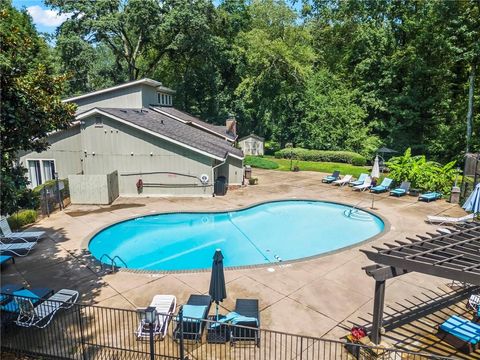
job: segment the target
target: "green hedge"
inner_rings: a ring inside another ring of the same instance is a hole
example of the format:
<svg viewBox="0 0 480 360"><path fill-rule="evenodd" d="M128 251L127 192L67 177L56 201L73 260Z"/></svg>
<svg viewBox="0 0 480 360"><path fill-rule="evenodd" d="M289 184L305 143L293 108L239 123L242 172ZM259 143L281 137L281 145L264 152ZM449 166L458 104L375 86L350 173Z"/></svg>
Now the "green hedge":
<svg viewBox="0 0 480 360"><path fill-rule="evenodd" d="M35 222L37 218L37 211L35 210L22 210L17 213L7 218L9 225L12 230L16 230L19 229L24 226Z"/></svg>
<svg viewBox="0 0 480 360"><path fill-rule="evenodd" d="M357 153L346 151L333 151L315 150L311 150L300 148L286 148L275 152L275 158L282 158L289 159L293 155L294 159L306 161L329 162L348 163L357 166L362 166L366 165L366 158L361 155Z"/></svg>

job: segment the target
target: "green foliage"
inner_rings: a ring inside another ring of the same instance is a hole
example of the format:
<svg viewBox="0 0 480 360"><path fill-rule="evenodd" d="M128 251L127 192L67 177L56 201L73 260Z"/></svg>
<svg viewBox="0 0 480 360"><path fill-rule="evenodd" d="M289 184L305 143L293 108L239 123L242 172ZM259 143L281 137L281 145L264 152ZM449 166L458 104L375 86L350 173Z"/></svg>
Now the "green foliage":
<svg viewBox="0 0 480 360"><path fill-rule="evenodd" d="M300 148L285 148L275 153L275 157L278 158L290 159L290 158L307 161L330 162L346 163L351 164L357 166L364 166L366 163L366 159L361 155L353 152L343 151L331 151L315 150L311 150Z"/></svg>
<svg viewBox="0 0 480 360"><path fill-rule="evenodd" d="M299 160L294 160L293 163L289 159L285 159L267 158L272 161L276 162L279 166L277 170L284 171L292 171L292 165L297 167L301 171L313 171L318 172L327 173L331 174L335 169L341 171L341 174L350 174L357 177L362 173L368 173L369 169L365 167L361 166L355 166L350 164L330 162L303 161Z"/></svg>
<svg viewBox="0 0 480 360"><path fill-rule="evenodd" d="M21 228L26 225L33 223L36 221L38 215L36 210L22 210L7 218L8 223L10 227L12 230L16 230Z"/></svg>
<svg viewBox="0 0 480 360"><path fill-rule="evenodd" d="M389 160L386 164L390 171L389 176L398 182L407 181L411 181L411 187L420 189L424 191L439 191L445 194L449 193L454 182L456 176L458 176L458 172L455 168L455 161L442 165L436 162L427 161L425 155L412 156L410 147L405 152L403 156L394 157Z"/></svg>
<svg viewBox="0 0 480 360"><path fill-rule="evenodd" d="M354 151L369 155L379 147L380 143L378 138L369 134L369 129L365 123L367 114L362 107L356 104L354 92L346 87L344 83L326 70L319 70L308 79L303 102L304 114L301 121L301 131L297 136L296 145L312 149Z"/></svg>
<svg viewBox="0 0 480 360"><path fill-rule="evenodd" d="M437 161L460 160L465 149L468 77L476 74L471 151L480 151L480 102L478 97L480 54L480 1L423 1L313 0L303 5L302 12L284 0L224 0L214 4L208 0L191 1L181 0L115 0L93 1L47 0L54 9L74 15L60 27L56 39L55 52L58 70L71 75L67 91L69 95L95 90L131 79L151 77L178 91L173 105L217 124L222 124L231 112L237 117L240 135L255 133L284 147L287 142L299 147L327 150L349 150L370 157L381 144L402 152L410 146L413 154L424 154Z"/></svg>
<svg viewBox="0 0 480 360"><path fill-rule="evenodd" d="M245 165L249 165L255 168L268 169L276 169L280 166L275 162L266 158L257 156L246 156L245 159L244 163Z"/></svg>
<svg viewBox="0 0 480 360"><path fill-rule="evenodd" d="M265 155L274 155L277 150L278 152L281 148L280 143L276 142L278 141L271 140L269 141L265 141L264 146L264 151Z"/></svg>
<svg viewBox="0 0 480 360"><path fill-rule="evenodd" d="M44 151L48 146L46 135L50 132L67 127L74 118L75 105L62 103L59 96L65 79L63 76L56 76L47 45L43 39L38 35L27 13L18 11L7 1L1 1L0 6L0 42L2 50L0 54L0 66L2 97L0 131L1 177L1 213L5 214L13 212L24 206L36 203L31 191L26 189L25 169L14 164L17 154L22 151Z"/></svg>

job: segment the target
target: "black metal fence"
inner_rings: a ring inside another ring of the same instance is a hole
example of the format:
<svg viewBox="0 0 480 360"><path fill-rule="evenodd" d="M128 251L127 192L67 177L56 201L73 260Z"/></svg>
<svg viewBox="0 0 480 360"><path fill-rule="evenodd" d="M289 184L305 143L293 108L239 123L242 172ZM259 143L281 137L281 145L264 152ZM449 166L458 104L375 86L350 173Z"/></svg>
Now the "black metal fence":
<svg viewBox="0 0 480 360"><path fill-rule="evenodd" d="M378 347L370 347L356 344L254 328L222 324L206 320L201 321L184 317L180 315L165 315L164 327L159 332L165 334L153 336L153 340L148 336L138 337L140 324L139 311L75 304L67 309L61 309L35 326L23 327L16 324L18 313L2 312L1 350L17 355L28 355L42 358L57 359L77 359L81 360L94 359L219 359L241 359L309 360L320 359L324 360L351 359L409 359L413 360L442 359L441 357ZM44 316L38 311L31 316ZM49 324L42 328L36 327L45 325L50 320ZM7 300L15 301L11 295Z"/></svg>
<svg viewBox="0 0 480 360"><path fill-rule="evenodd" d="M62 210L66 205L66 199L68 199L70 195L69 193L68 180L64 179L62 180L56 179L46 183L39 188L40 200L40 208L41 214L45 216L49 216L54 210L58 209Z"/></svg>

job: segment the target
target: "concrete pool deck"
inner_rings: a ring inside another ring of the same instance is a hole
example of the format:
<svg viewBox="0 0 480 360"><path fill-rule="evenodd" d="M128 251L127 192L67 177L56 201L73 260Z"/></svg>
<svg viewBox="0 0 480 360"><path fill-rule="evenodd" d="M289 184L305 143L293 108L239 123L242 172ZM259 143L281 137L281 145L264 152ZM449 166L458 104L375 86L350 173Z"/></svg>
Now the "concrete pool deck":
<svg viewBox="0 0 480 360"><path fill-rule="evenodd" d="M254 169L254 176L259 178L259 184L232 191L223 197L207 198L120 198L111 206L71 206L40 221L33 227L47 231L48 236L40 242L28 257L16 259L16 264L4 266L1 275L2 283L24 283L30 286L77 289L81 294L81 301L102 306L132 309L147 306L155 294L174 294L180 304L185 303L190 293L208 293L210 272L151 274L121 271L110 275L100 271L82 246L91 233L107 225L133 216L170 211L222 210L242 208L251 204L270 200L300 198L334 201L370 208L373 195L320 183L324 174L309 172L294 173ZM427 232L433 232L438 227L423 222L427 215L460 216L466 214L460 207L441 200L429 203L418 202L416 197L393 198L385 194L375 195L373 212L388 220L391 228L388 232L368 243L329 255L305 261L273 266L276 271L272 272L263 267L225 271L228 298L222 304L224 312L233 310L236 298L259 298L263 328L310 336L337 339L345 335L354 324L370 322L373 305L374 282L361 268L371 262L358 250ZM385 307L391 309L403 302L408 306L423 304L425 297L445 296L449 295L448 280L415 273L412 273L387 281ZM395 336L390 342L395 346Z"/></svg>

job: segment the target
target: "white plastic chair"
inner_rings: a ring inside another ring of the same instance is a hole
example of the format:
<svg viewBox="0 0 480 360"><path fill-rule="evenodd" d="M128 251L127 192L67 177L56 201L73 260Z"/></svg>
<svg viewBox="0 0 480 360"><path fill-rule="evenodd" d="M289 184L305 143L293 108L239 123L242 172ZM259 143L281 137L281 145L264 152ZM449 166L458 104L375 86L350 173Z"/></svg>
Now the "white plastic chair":
<svg viewBox="0 0 480 360"><path fill-rule="evenodd" d="M365 191L371 187L372 179L371 177L367 177L362 185L353 186L353 190Z"/></svg>
<svg viewBox="0 0 480 360"><path fill-rule="evenodd" d="M467 307L470 307L472 310L477 311L478 311L478 307L480 306L480 294L472 294L469 298Z"/></svg>
<svg viewBox="0 0 480 360"><path fill-rule="evenodd" d="M154 337L159 335L162 339L165 337L171 317L176 311L176 297L172 295L155 295L152 300L150 306L156 308L157 316L157 320L154 325ZM144 308L140 308L142 309L137 309L139 316L140 323L136 332L137 338L148 338L150 334L149 328L146 322L145 317Z"/></svg>
<svg viewBox="0 0 480 360"><path fill-rule="evenodd" d="M352 175L345 175L343 178L332 182L334 183L332 184L342 186L348 184L352 179Z"/></svg>
<svg viewBox="0 0 480 360"><path fill-rule="evenodd" d="M30 299L17 297L15 299L18 305L19 311L19 315L15 323L19 326L26 327L30 327L34 326L40 328L48 326L56 312L62 309L67 309L73 306L79 296L78 291L67 289L62 289L43 302L36 306L32 303Z"/></svg>

